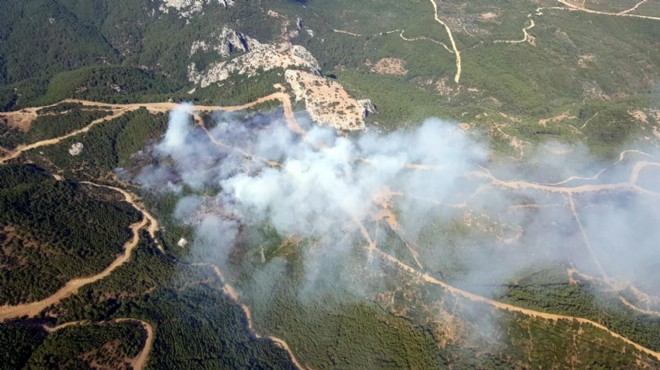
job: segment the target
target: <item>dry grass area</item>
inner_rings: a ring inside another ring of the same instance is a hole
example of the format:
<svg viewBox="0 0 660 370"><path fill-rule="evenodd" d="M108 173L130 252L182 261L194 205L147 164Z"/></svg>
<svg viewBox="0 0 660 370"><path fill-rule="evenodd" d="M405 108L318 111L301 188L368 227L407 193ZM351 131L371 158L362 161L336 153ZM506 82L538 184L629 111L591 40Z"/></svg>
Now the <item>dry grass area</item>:
<svg viewBox="0 0 660 370"><path fill-rule="evenodd" d="M596 61L596 55L592 54L585 54L583 55L579 55L578 60L578 66L581 68L588 68L593 65Z"/></svg>
<svg viewBox="0 0 660 370"><path fill-rule="evenodd" d="M487 12L479 15L479 19L485 21L493 21L497 19L500 15L493 12Z"/></svg>
<svg viewBox="0 0 660 370"><path fill-rule="evenodd" d="M646 110L637 110L628 112L634 119L642 123L647 124L652 124L660 122L660 109L648 109Z"/></svg>
<svg viewBox="0 0 660 370"><path fill-rule="evenodd" d="M21 111L11 112L4 112L0 113L0 124L4 124L10 127L26 132L30 129L32 123L37 117L37 112L33 109L26 109Z"/></svg>
<svg viewBox="0 0 660 370"><path fill-rule="evenodd" d="M371 67L371 71L375 73L389 75L404 75L408 73L408 71L405 67L405 60L398 58L383 58L379 60L373 65L369 60L366 64Z"/></svg>
<svg viewBox="0 0 660 370"><path fill-rule="evenodd" d="M0 263L0 272L4 273L27 266L29 261L27 257L21 253L20 248L38 248L39 246L33 241L14 227L15 226L5 226L0 229L0 253L5 259L9 259L13 262L9 264Z"/></svg>
<svg viewBox="0 0 660 370"><path fill-rule="evenodd" d="M340 130L361 130L365 128L365 122L366 110L362 102L351 97L340 84L332 80L307 72L296 70L286 70L285 75L286 79L291 87L297 101L305 101L306 109L313 121L322 124L326 124Z"/></svg>
<svg viewBox="0 0 660 370"><path fill-rule="evenodd" d="M538 121L539 125L544 126L544 127L549 123L559 122L570 119L574 119L578 118L568 112L565 112L558 115L544 119L542 119Z"/></svg>
<svg viewBox="0 0 660 370"><path fill-rule="evenodd" d="M100 348L82 354L78 357L86 363L93 369L105 370L124 369L133 369L129 358L124 358L120 350L121 340L117 339L117 340L112 341L105 344Z"/></svg>
<svg viewBox="0 0 660 370"><path fill-rule="evenodd" d="M629 111L628 114L637 121L643 125L641 129L646 130L650 129L654 138L656 139L660 139L660 109L655 109L651 108L653 109L648 109Z"/></svg>
<svg viewBox="0 0 660 370"><path fill-rule="evenodd" d="M449 80L446 76L434 82L434 91L441 96L447 96L454 95L456 92L455 88L451 85Z"/></svg>

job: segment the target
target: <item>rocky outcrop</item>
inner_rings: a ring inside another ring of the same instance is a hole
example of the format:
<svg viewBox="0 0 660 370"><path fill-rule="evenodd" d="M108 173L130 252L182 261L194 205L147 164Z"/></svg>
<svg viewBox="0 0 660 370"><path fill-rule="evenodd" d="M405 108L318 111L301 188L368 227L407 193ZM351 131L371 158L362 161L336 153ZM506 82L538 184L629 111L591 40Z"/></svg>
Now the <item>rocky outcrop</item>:
<svg viewBox="0 0 660 370"><path fill-rule="evenodd" d="M249 51L254 47L261 44L258 41L247 36L242 33L238 32L226 27L224 27L219 35L215 34L211 34L211 41L197 41L193 42L190 52L191 56L200 51L207 52L210 50L214 50L224 58L229 58L234 53L238 52L245 53Z"/></svg>
<svg viewBox="0 0 660 370"><path fill-rule="evenodd" d="M295 96L296 101L304 101L307 112L316 123L329 125L337 129L351 131L365 129L365 118L370 111L374 113L375 109L369 100L357 100L350 96L340 84L333 80L325 78L320 75L298 70L287 70L284 75Z"/></svg>
<svg viewBox="0 0 660 370"><path fill-rule="evenodd" d="M302 46L284 42L273 44L262 43L239 32L224 28L221 34L209 42L201 41L194 43L191 48L191 56L195 53L201 51L215 50L223 57L233 57L229 60L218 61L212 64L205 71L198 71L196 66L193 62L188 68L188 76L190 81L202 87L206 87L212 84L226 80L233 74L246 75L250 77L254 76L261 71L266 71L278 68L286 69L291 68L303 69L318 72L320 68L319 63L309 51ZM243 53L237 56L233 56L237 51Z"/></svg>
<svg viewBox="0 0 660 370"><path fill-rule="evenodd" d="M364 110L364 114L365 118L367 115L372 114L376 113L376 108L370 99L361 99L363 100L358 100L358 101L363 108Z"/></svg>
<svg viewBox="0 0 660 370"><path fill-rule="evenodd" d="M202 12L204 6L214 3L217 3L226 7L234 6L234 0L163 0L159 10L163 13L167 14L171 11L178 13L182 17L187 18L195 14Z"/></svg>

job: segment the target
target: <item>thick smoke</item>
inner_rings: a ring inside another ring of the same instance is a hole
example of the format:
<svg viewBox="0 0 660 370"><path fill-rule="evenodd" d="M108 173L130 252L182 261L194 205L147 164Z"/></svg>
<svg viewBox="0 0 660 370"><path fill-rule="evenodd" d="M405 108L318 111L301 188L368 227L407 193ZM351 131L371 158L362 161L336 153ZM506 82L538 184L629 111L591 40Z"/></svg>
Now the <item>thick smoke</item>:
<svg viewBox="0 0 660 370"><path fill-rule="evenodd" d="M415 249L424 270L450 282L487 295L525 269L550 262L570 264L591 275L621 278L650 290L659 283L660 239L660 208L654 182L647 179L647 194L630 187L569 193L536 189L529 186L498 182L526 178L558 188L627 182L637 158L652 160L654 153L629 153L614 167L591 158L586 149L547 142L524 168L495 162L488 148L455 125L431 118L416 128L386 133L366 132L349 139L328 128L308 124L304 138L290 132L280 118L269 115L240 119L234 114L217 114L215 127L207 131L192 123L188 105L171 112L168 132L154 151L161 164L145 168L136 180L148 187L175 192L187 187L197 193L210 189L219 190L215 196L183 196L176 209L175 217L196 227L195 252L225 263L240 235L241 225L270 224L283 236L317 241L305 254L305 275L311 284L330 270L340 270L355 246L386 243L375 220L383 224L389 219L389 227ZM578 177L566 182L560 181L574 175ZM371 260L364 263L377 269ZM276 258L280 272L282 260ZM657 167L644 170L659 171Z"/></svg>

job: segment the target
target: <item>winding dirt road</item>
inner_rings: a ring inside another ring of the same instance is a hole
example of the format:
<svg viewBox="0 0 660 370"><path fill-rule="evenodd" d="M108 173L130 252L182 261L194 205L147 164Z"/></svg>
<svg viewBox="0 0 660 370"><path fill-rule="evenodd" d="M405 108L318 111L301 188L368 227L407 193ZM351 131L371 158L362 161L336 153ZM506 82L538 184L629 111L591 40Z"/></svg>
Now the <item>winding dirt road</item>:
<svg viewBox="0 0 660 370"><path fill-rule="evenodd" d="M49 333L53 333L72 326L95 325L109 323L136 323L142 326L147 335L144 346L137 356L130 361L133 369L138 370L142 370L146 364L153 345L154 338L154 330L150 324L142 320L131 318L117 318L108 321L100 322L94 322L86 320L65 323L54 327L44 326L44 329Z"/></svg>
<svg viewBox="0 0 660 370"><path fill-rule="evenodd" d="M157 237L157 233L160 229L160 225L154 216L149 213L144 206L137 201L137 196L123 189L107 185L99 184L87 181L82 181L79 183L97 187L106 188L122 194L127 202L135 209L142 214L143 218L147 220L147 231L161 253L165 253L164 249ZM62 181L61 176L58 180Z"/></svg>
<svg viewBox="0 0 660 370"><path fill-rule="evenodd" d="M384 259L396 265L403 270L419 278L424 282L440 286L446 291L452 294L469 300L475 302L486 304L501 310L520 313L530 317L538 318L555 321L560 320L576 321L582 324L588 324L593 326L606 332L612 336L619 339L641 351L655 358L660 361L660 353L640 345L596 322L583 318L564 315L554 314L528 309L500 302L459 289L432 276L416 269L393 256L381 250L370 237L365 227L360 224L360 228L363 235L368 242L367 249L377 253Z"/></svg>
<svg viewBox="0 0 660 370"><path fill-rule="evenodd" d="M484 168L480 171L474 171L468 174L477 177L487 178L490 182L490 185L493 185L514 190L533 190L550 193L573 194L604 191L628 191L651 196L655 198L660 198L660 194L641 187L636 183L639 172L643 169L650 166L660 166L659 162L646 162L640 162L635 166L635 170L631 174L631 178L626 182L606 184L581 185L572 187L558 186L535 183L522 180L501 180L492 175L489 170Z"/></svg>
<svg viewBox="0 0 660 370"><path fill-rule="evenodd" d="M660 317L660 312L640 308L635 305L634 305L624 298L625 297L619 296L620 300L624 305L633 310L637 312L658 317Z"/></svg>
<svg viewBox="0 0 660 370"><path fill-rule="evenodd" d="M549 9L561 9L573 11L580 11L593 14L612 16L638 18L652 20L660 20L660 17L648 16L641 15L635 14L630 14L630 12L636 9L640 5L645 1L640 2L632 8L622 12L617 13L593 10L571 3L565 0L556 0L560 3L566 6L568 8L555 7L557 8L546 8Z"/></svg>
<svg viewBox="0 0 660 370"><path fill-rule="evenodd" d="M148 323L144 321L131 318L122 318L116 319L118 323L119 322L135 322L141 324L145 331L147 335L144 347L140 352L131 362L134 369L140 370L144 368L148 360L153 344L155 337L153 327Z"/></svg>
<svg viewBox="0 0 660 370"><path fill-rule="evenodd" d="M114 190L122 194L127 202L140 211L144 217L141 221L130 226L133 236L124 245L124 252L109 266L100 273L89 277L73 279L53 295L41 301L15 306L0 306L0 320L7 320L24 316L33 317L48 307L77 292L80 287L102 279L129 260L132 250L137 246L139 239L139 231L149 225L150 234L155 237L158 226L156 220L137 203L134 195L122 189L86 182L87 185L102 187ZM612 331L600 324L584 318L553 314L522 308L492 300L454 287L408 265L389 254L379 249L369 236L365 227L360 224L360 229L368 242L368 249L377 253L384 259L426 282L440 286L448 292L476 302L480 302L502 310L521 313L529 316L552 320L574 320L584 324L588 324L605 331L611 335L660 360L660 353L648 349ZM650 166L660 166L660 162L638 161L635 166L627 183L584 185L572 187L566 187L515 180L508 181L498 179L487 170L474 171L468 175L489 179L489 185L518 190L533 190L567 194L571 200L573 194L606 190L626 190L660 197L660 194L641 188L636 183L641 171ZM173 103L128 104L124 105L108 104L78 100L66 100L84 105L96 105L110 107L114 110L112 115L94 121L84 128L60 137L46 140L18 148L1 159L0 163L16 158L25 151L48 145L56 144L65 139L87 131L96 124L118 117L127 112L144 107L151 112L165 112L179 106ZM233 111L242 110L267 101L278 100L282 103L288 126L294 132L304 133L296 121L293 112L289 96L281 91L244 105L228 107L212 106L192 106L190 110L195 112L216 110ZM230 285L225 283L223 289L226 294L240 304L246 315L250 330L258 337L262 337L253 330L250 308L239 302L237 294ZM265 336L287 351L296 367L303 369L286 343L280 338ZM215 266L209 264L218 278L225 282L220 270ZM460 79L460 57L456 48L458 67L456 82ZM437 5L431 0L436 10L436 20L446 26L437 16ZM623 160L623 151L619 160ZM139 365L144 365L145 358ZM454 49L455 44L451 38Z"/></svg>
<svg viewBox="0 0 660 370"><path fill-rule="evenodd" d="M446 23L439 18L438 12L438 8L437 4L435 0L430 0L433 6L434 10L434 19L444 27L446 31L448 36L454 53L456 58L456 67L457 69L454 80L456 84L459 84L462 71L461 55L458 49L451 30Z"/></svg>
<svg viewBox="0 0 660 370"><path fill-rule="evenodd" d="M113 271L127 262L130 258L132 252L139 242L139 231L148 225L149 219L143 215L142 220L134 224L130 225L132 236L123 246L124 251L112 263L99 273L88 277L76 278L69 281L54 294L42 300L24 304L12 306L0 306L0 321L5 321L22 317L34 317L47 308L58 303L62 300L77 293L80 288L84 286L100 280L110 275ZM135 199L133 195L122 189L86 182L84 183L114 190L124 195L126 202L139 209L135 203Z"/></svg>
<svg viewBox="0 0 660 370"><path fill-rule="evenodd" d="M617 14L624 14L629 13L636 10L638 7L648 1L649 0L641 0L641 1L637 3L637 4L630 8L626 10L620 12Z"/></svg>
<svg viewBox="0 0 660 370"><path fill-rule="evenodd" d="M279 91L268 95L242 105L224 106L216 106L194 105L190 105L190 113L220 111L232 112L245 110L270 101L278 101L282 104L289 129L294 132L299 133L303 131L295 119L290 97L287 93ZM181 108L183 104L166 102L145 103L123 104L111 104L75 99L68 99L61 102L64 103L78 103L84 106L101 106L119 110L136 110L141 108L145 108L151 113L166 113L177 108Z"/></svg>
<svg viewBox="0 0 660 370"><path fill-rule="evenodd" d="M533 40L533 36L530 35L528 31L535 27L535 23L533 19L530 19L530 25L522 29L523 35L524 37L520 40L495 40L494 43L498 43L517 44L528 42L532 45L535 45L535 42Z"/></svg>
<svg viewBox="0 0 660 370"><path fill-rule="evenodd" d="M147 109L151 113L166 113L182 105L175 103L164 102L156 103L112 104L74 99L67 99L52 105L42 107L26 108L33 111L63 103L76 103L86 106L97 106L105 108L109 108L113 110L112 114L93 121L85 127L62 136L54 138L39 141L31 144L19 146L13 150L7 150L7 154L0 158L0 164L3 164L12 159L18 158L22 154L28 151L42 147L57 144L71 137L87 132L93 127L99 124L119 117L126 113L143 108ZM290 130L301 135L304 131L299 125L295 118L290 97L284 92L277 92L242 105L230 106L210 106L194 105L190 106L190 113L200 112L223 111L231 112L244 110L269 101L280 101L284 110L284 115Z"/></svg>
<svg viewBox="0 0 660 370"><path fill-rule="evenodd" d="M454 53L455 52L451 49L444 43L428 37L424 36L419 36L411 38L408 38L404 36L405 30L396 30L392 31L385 32L388 33L399 32L399 37L403 40L408 42L423 41L429 41L436 44L441 46L450 53Z"/></svg>
<svg viewBox="0 0 660 370"><path fill-rule="evenodd" d="M241 307L244 312L248 326L248 330L257 338L264 338L273 342L288 353L295 367L301 370L308 369L308 368L304 366L298 361L293 352L288 345L283 339L277 337L259 334L254 327L250 308L245 304L240 301L238 294L232 286L228 284L218 266L210 263L196 263L192 265L210 267L218 279L221 284L223 284L223 292Z"/></svg>
<svg viewBox="0 0 660 370"><path fill-rule="evenodd" d="M3 164L10 160L18 157L23 153L37 148L56 144L71 137L87 132L96 125L119 117L125 113L135 109L123 108L117 108L112 114L93 121L86 126L78 130L73 131L65 135L50 139L40 141L27 145L22 145L13 150L11 150L4 156L0 160L0 164ZM94 103L97 105L100 103Z"/></svg>
<svg viewBox="0 0 660 370"><path fill-rule="evenodd" d="M584 243L591 255L593 260L600 272L603 277L607 277L607 275L601 264L599 259L592 246L584 227L578 214L572 194L569 194L568 198L569 200L569 207L579 229Z"/></svg>

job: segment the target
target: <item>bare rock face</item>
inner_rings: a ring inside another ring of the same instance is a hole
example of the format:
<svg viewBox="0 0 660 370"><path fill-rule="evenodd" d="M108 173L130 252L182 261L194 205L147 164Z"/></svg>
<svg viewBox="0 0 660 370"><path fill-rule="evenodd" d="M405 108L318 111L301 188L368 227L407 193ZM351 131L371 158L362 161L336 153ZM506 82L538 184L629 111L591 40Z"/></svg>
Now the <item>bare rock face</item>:
<svg viewBox="0 0 660 370"><path fill-rule="evenodd" d="M72 145L69 149L69 154L73 156L76 156L81 154L84 146L83 145L82 143L78 142L73 144Z"/></svg>
<svg viewBox="0 0 660 370"><path fill-rule="evenodd" d="M211 39L210 41L196 41L192 43L190 54L191 56L200 51L205 52L210 50L214 50L224 58L229 58L233 53L238 52L245 53L249 51L254 47L260 44L258 41L247 36L240 32L235 31L226 27L224 27L219 35L214 33L210 35Z"/></svg>
<svg viewBox="0 0 660 370"><path fill-rule="evenodd" d="M204 71L198 71L194 62L188 68L188 76L189 80L203 88L227 79L233 74L246 75L251 78L261 71L266 71L278 68L286 69L295 68L318 72L320 68L319 63L309 51L302 46L284 42L273 44L262 43L241 33L224 27L219 36L213 36L213 41L199 41L192 44L191 51L191 56L199 51L215 50L224 58L234 57L232 59L220 61L212 64ZM237 52L243 53L237 56L233 56Z"/></svg>
<svg viewBox="0 0 660 370"><path fill-rule="evenodd" d="M365 117L369 115L370 114L376 113L376 109L370 99L361 99L363 100L358 100L358 101L363 108Z"/></svg>
<svg viewBox="0 0 660 370"><path fill-rule="evenodd" d="M229 7L234 5L234 0L162 0L162 3L159 9L162 13L168 14L172 11L179 14L180 17L188 18L195 14L202 12L204 6L209 4L216 3L223 5L225 7Z"/></svg>
<svg viewBox="0 0 660 370"><path fill-rule="evenodd" d="M251 45L260 44L255 40L250 38L239 32L237 32L226 27L224 27L222 32L219 38L220 44L220 48L219 53L224 57L229 57L234 51L238 51L247 52L251 49Z"/></svg>
<svg viewBox="0 0 660 370"><path fill-rule="evenodd" d="M357 100L350 96L343 87L335 81L316 74L298 70L286 70L285 77L295 96L296 101L304 101L306 109L313 121L320 124L325 124L340 130L352 131L365 129L365 119L369 110L374 111L373 106L369 100Z"/></svg>

